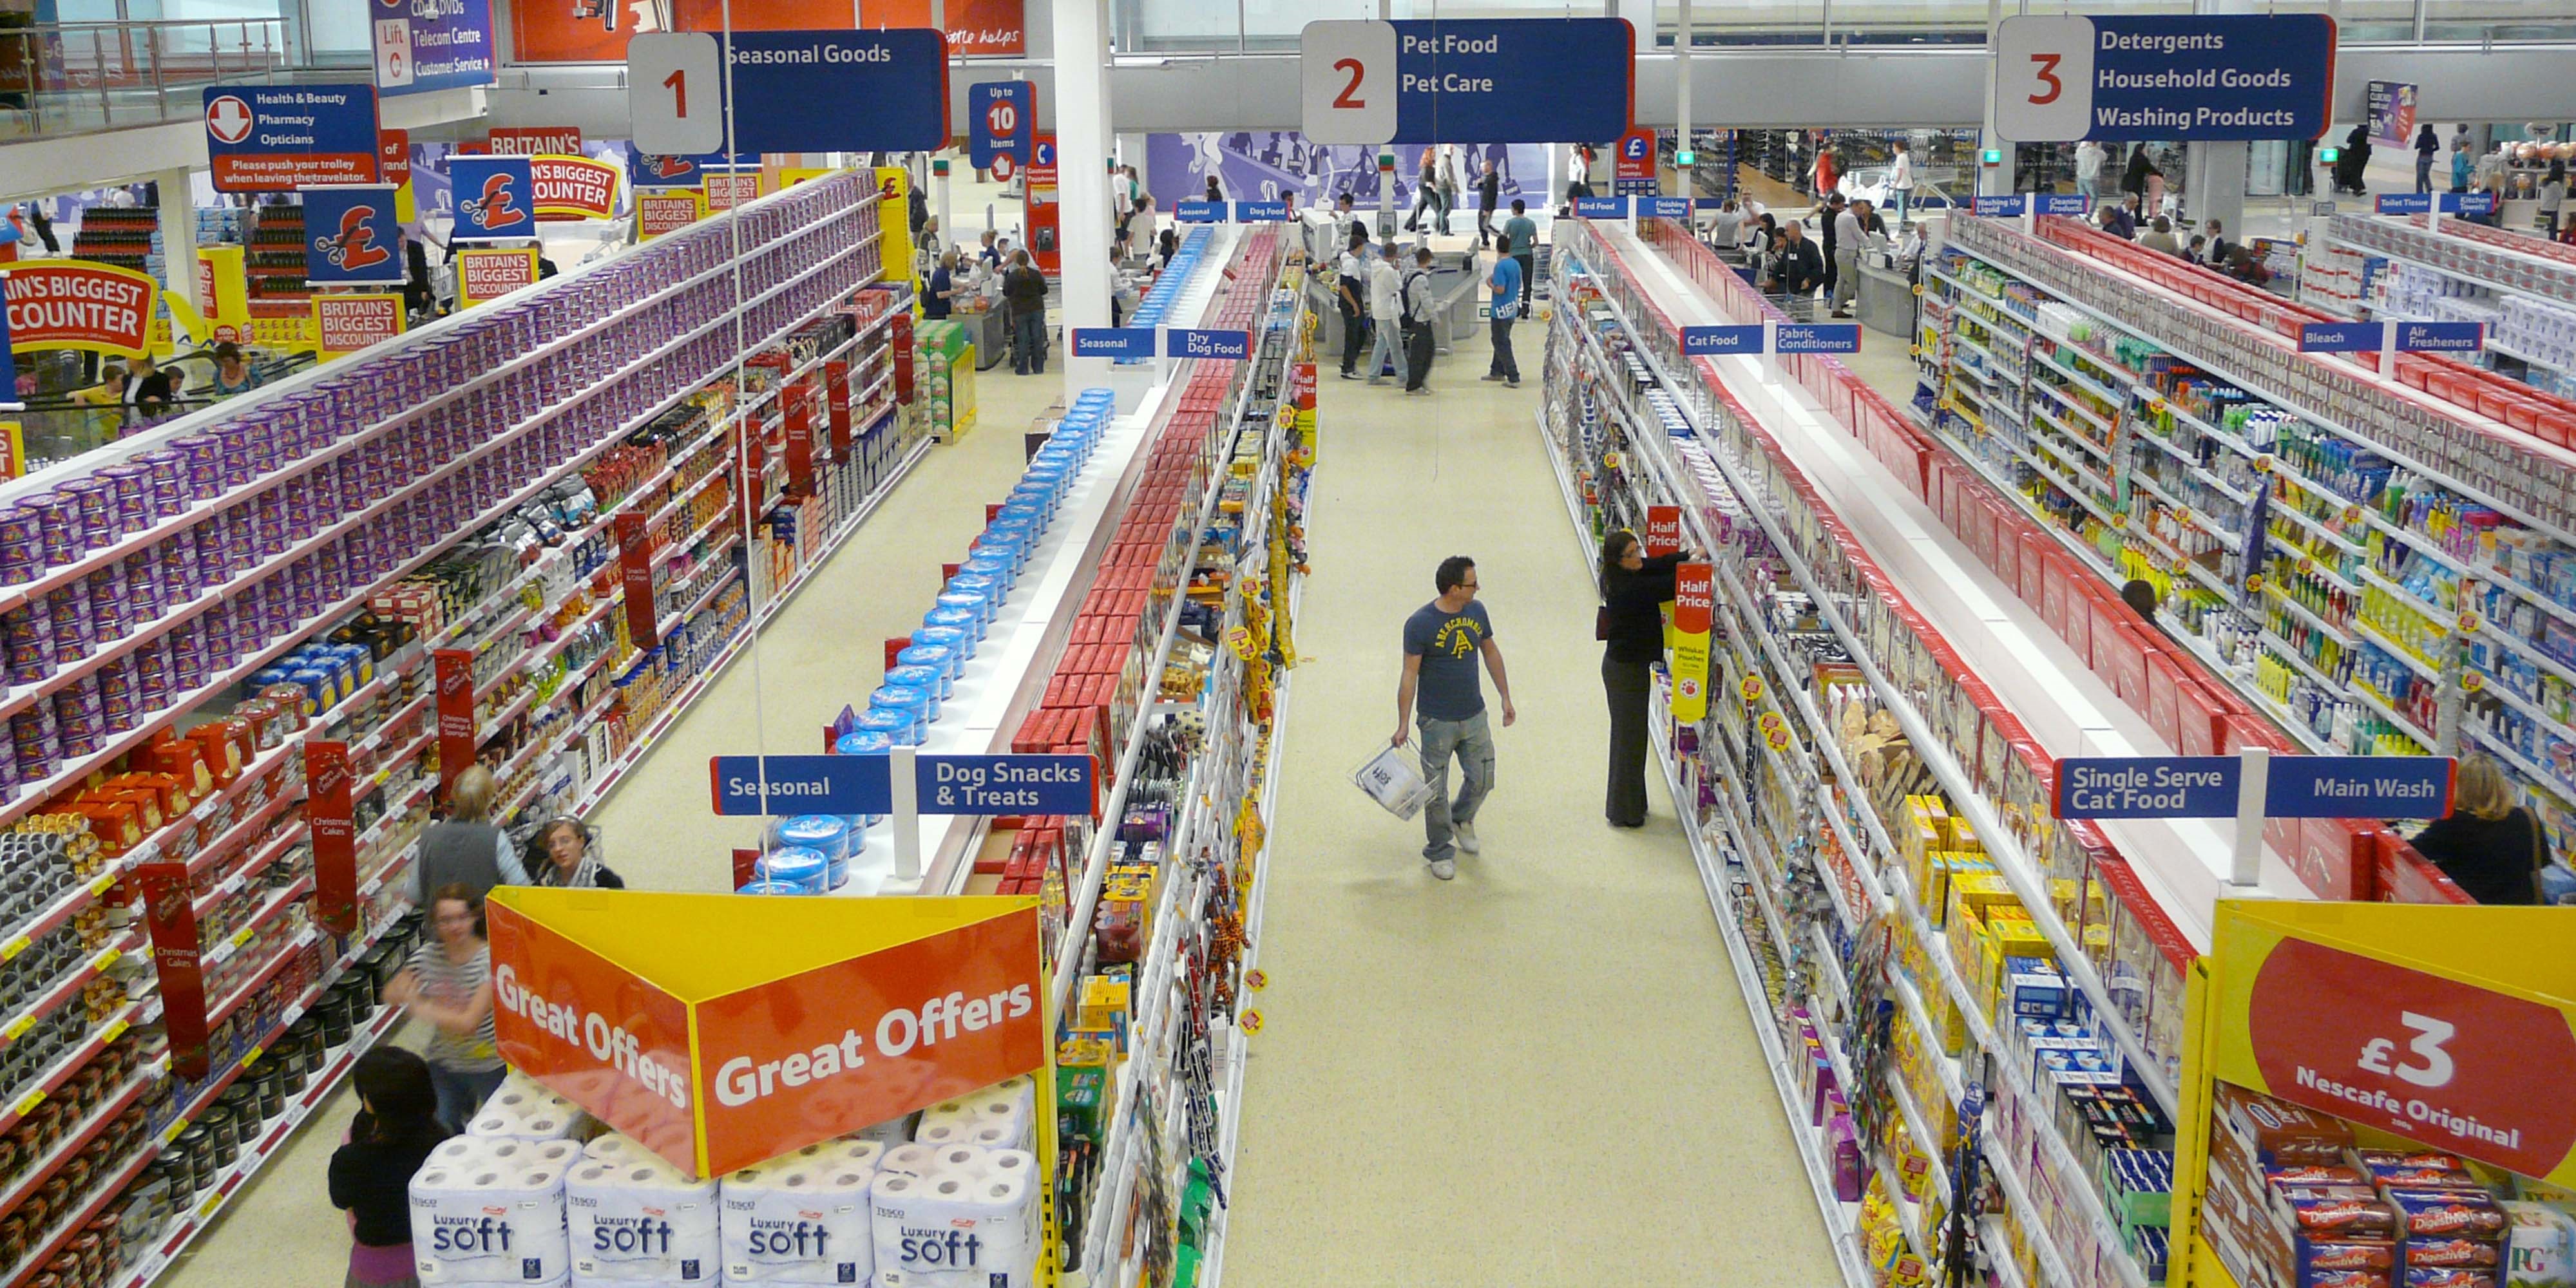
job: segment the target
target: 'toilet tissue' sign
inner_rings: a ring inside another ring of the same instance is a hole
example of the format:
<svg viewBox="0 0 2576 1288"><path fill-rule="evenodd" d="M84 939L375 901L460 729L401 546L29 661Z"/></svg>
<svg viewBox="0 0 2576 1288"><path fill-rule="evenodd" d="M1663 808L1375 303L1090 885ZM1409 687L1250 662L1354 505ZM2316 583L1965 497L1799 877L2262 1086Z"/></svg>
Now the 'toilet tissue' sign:
<svg viewBox="0 0 2576 1288"><path fill-rule="evenodd" d="M502 887L489 903L496 1032L503 1059L696 1177L721 1174L1036 1070L1045 1062L1040 936L1034 898L801 899Z"/></svg>

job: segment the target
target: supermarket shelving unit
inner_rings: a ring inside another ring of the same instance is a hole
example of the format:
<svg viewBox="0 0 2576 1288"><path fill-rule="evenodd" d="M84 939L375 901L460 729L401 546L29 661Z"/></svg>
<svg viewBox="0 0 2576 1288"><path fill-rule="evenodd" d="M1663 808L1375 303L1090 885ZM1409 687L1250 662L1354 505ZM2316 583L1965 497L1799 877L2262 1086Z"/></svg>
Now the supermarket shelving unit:
<svg viewBox="0 0 2576 1288"><path fill-rule="evenodd" d="M2576 460L2562 445L2576 409L2409 358L2395 387L2348 363L2292 354L2279 332L2295 315L2220 313L2224 286L2205 272L2162 282L1971 217L1954 220L1952 259L1927 269L1934 318L1995 318L2029 347L2032 394L1980 419L1956 396L1977 382L1965 343L1925 340L1926 378L1942 391L1931 426L1965 460L2112 584L2140 575L2167 587L2166 631L2311 753L2486 752L2511 768L2562 845L2576 829L2576 594L2556 573L2576 559L2576 521L2546 491ZM2335 241L2426 268L2444 243L2530 262L2518 285L2495 284L2558 303L2576 292L2576 266L2484 243L2502 234L2434 235L2404 221L2338 216ZM2061 432L2042 423L2050 403L2072 397L2098 413L2105 477L2067 472ZM2270 490L2264 564L2242 567L2245 512L2259 490ZM2440 427L2445 445L2394 430L2385 408ZM2530 479L2523 493L2509 496L2496 481L2496 469ZM2327 718L2338 697L2360 708L2356 722ZM2070 317L2093 329L2089 348L2064 333ZM2212 290L2211 307L2198 308L2175 284ZM2029 427L2017 432L2011 410L2027 408ZM2484 477L2465 478L2459 462L2475 460ZM2400 495L2435 509L2409 514Z"/></svg>
<svg viewBox="0 0 2576 1288"><path fill-rule="evenodd" d="M486 682L474 722L478 744L523 725L526 734L504 760L505 814L597 801L663 728L854 529L926 448L892 441L906 428L892 397L889 320L906 302L893 294L841 345L720 409L659 476L601 504L594 516L447 614L437 633L378 660L375 677L259 750L236 776L7 933L2 958L63 927L148 862L180 869L185 916L225 926L201 957L207 971L249 952L259 964L210 987L209 1017L224 1034L212 1077L164 1095L167 1060L143 1063L0 1193L11 1209L53 1179L130 1105L154 1104L151 1144L120 1160L99 1160L83 1193L55 1198L60 1220L0 1277L22 1284L283 1035L403 915L408 862L436 778L422 759L436 750L430 655L451 646L482 654L504 674L546 673L517 690ZM291 564L381 530L407 542L337 598L134 725L6 795L0 826L46 812L54 795L223 698L257 669L313 638L708 388L736 386L735 370L871 292L881 216L868 186L842 176L762 200L684 236L560 276L510 303L588 311L515 361L415 399L387 403L383 417L59 567L0 591L0 613L197 529L264 489L303 491L307 478L389 451L420 418L473 405L544 363L559 377L525 413L396 486L353 498L345 512L48 675L0 694L0 713L17 715L279 575ZM779 394L836 356L853 358L854 453L836 461L826 448L808 516L830 518L783 582L700 644L696 672L622 748L604 732L626 719L608 675L632 664L612 564L576 562L605 550L621 513L670 522L718 477L741 482L718 518L651 559L675 608L659 622L667 636L744 579L746 529L779 505ZM224 1170L142 1245L124 1248L114 1284L140 1288L165 1270L398 1018L380 1006ZM111 975L130 995L15 1095L0 1131L15 1125L132 1027L160 1020L163 1001L132 965L148 942L140 929L95 947L0 1029L11 1040ZM357 772L358 933L341 937L305 921L314 884L302 762L307 739L346 744ZM480 309L0 489L8 500L343 385L353 372L440 346L497 315ZM754 296L697 318L682 313L735 275L724 220L758 221L766 231L747 274ZM470 501L434 528L419 522L431 496L471 480ZM723 451L735 459L675 491L671 482L692 456ZM575 666L570 649L590 626L603 646ZM528 629L548 619L574 629L542 643ZM254 1029L223 1023L258 1001ZM269 997L279 976L302 985L292 997ZM618 273L642 289L600 288ZM753 324L737 349L737 315ZM857 488L862 443L869 488Z"/></svg>
<svg viewBox="0 0 2576 1288"><path fill-rule="evenodd" d="M1616 230L1588 226L1567 240L1568 294L1550 343L1551 390L1563 370L1566 390L1608 389L1593 412L1557 402L1543 419L1580 532L1596 506L1627 522L1646 504L1678 503L1695 542L1718 553L1711 720L1697 730L1698 751L1666 762L1682 813L1700 823L1713 901L1771 1053L1807 1050L1802 1015L1846 1088L1854 1085L1846 1020L1858 999L1877 995L1902 1018L1883 1131L1860 1142L1895 1203L1891 1222L1918 1251L1934 1239L1951 1200L1946 1178L1904 1179L1907 1154L1942 1157L1966 1086L1982 1082L1996 1108L1981 1135L1981 1161L2007 1199L2011 1219L1985 1219L1989 1258L2018 1243L2028 1250L1998 1276L2036 1284L2146 1284L2084 1162L2056 1129L2015 1038L1989 1022L1990 1003L1953 962L1956 945L1878 796L1843 721L1859 713L1890 723L1955 814L1973 823L1989 857L2040 927L2059 966L2167 1118L2176 1112L2169 1033L2147 1033L2074 931L2115 907L2141 926L2163 923L2158 901L2103 841L2069 829L2047 852L2032 849L2018 797L2000 796L1997 766L1954 751L1954 712L1924 707L1923 675L1893 678L1890 629L1920 633L1989 724L2017 724L1997 696L2031 691L1988 675L1989 693L1937 637L1956 630L2018 633L2018 656L2035 673L2054 670L1976 564L1945 552L1950 533L1912 517L1908 486L1850 491L1884 465L1817 432L1838 426L1799 386L1764 381L1758 361L1679 360L1674 323L1726 320L1648 247ZM1783 1097L1838 1247L1875 1247L1852 1206L1835 1201L1811 1141L1811 1104L1784 1078ZM2068 838L2083 846L2085 881L2099 880L2117 895L2071 908L2054 897ZM1848 976L1855 949L1894 930L1902 969ZM2123 731L2127 712L2102 712L2080 684L2060 699L2082 720ZM1616 419L1623 470L1604 471L1593 427ZM2304 893L2277 862L2265 870L2281 897ZM1904 587L1935 584L1950 604L1929 605ZM2166 963L2190 949L2170 924ZM1639 330L1637 307L1660 315ZM1878 540L1902 543L1893 563Z"/></svg>

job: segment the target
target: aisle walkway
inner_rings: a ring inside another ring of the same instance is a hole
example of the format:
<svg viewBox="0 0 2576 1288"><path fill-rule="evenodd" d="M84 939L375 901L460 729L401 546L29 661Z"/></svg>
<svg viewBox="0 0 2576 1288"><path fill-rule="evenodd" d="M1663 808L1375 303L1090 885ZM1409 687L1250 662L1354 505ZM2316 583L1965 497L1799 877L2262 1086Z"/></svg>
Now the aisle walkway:
<svg viewBox="0 0 2576 1288"><path fill-rule="evenodd" d="M1489 353L1481 337L1435 370L1429 399L1324 377L1307 588L1261 954L1265 1030L1253 1044L1224 1283L1239 1288L1311 1285L1597 1285L1658 1270L1696 1284L1825 1285L1837 1275L1701 884L1661 788L1642 832L1614 832L1602 822L1604 715L1590 583L1535 426L1542 326L1515 336L1528 382L1521 392L1476 382ZM1371 806L1344 778L1393 731L1401 620L1432 595L1433 566L1455 552L1473 556L1520 710L1519 724L1498 731L1498 788L1480 818L1484 854L1461 857L1455 882L1435 882L1419 856L1422 833Z"/></svg>
<svg viewBox="0 0 2576 1288"><path fill-rule="evenodd" d="M954 559L984 523L982 504L1005 494L1024 463L1022 433L1063 391L1062 375L1014 378L1005 367L979 374L980 424L957 444L935 448L763 634L759 646L758 686L772 747L802 753L814 749L821 727L846 701L862 703L881 678L881 639L913 623L938 586L938 564ZM635 889L713 891L730 888L729 850L753 840L743 820L712 817L707 796L708 757L754 751L754 659L749 649L679 721L592 820L602 833L608 860ZM257 1282L310 1287L340 1282L349 1248L345 1218L327 1202L327 1165L358 1105L344 1082L292 1143L228 1205L218 1223L159 1284L171 1288L233 1288ZM407 1023L395 1039L416 1048L426 1035Z"/></svg>

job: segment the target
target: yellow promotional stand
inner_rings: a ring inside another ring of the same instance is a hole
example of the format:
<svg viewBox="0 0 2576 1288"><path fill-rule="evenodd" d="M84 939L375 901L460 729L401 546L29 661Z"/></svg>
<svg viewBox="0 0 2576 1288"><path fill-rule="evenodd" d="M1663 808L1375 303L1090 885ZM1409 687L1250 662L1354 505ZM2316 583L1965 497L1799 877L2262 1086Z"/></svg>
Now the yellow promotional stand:
<svg viewBox="0 0 2576 1288"><path fill-rule="evenodd" d="M2228 901L2219 904L2211 955L2196 960L2190 982L2188 1047L2177 1130L2170 1283L2237 1288L2282 1281L2262 1221L2279 1210L2280 1177L2263 1178L2283 1160L2248 1160L2244 1142L2249 1118L2273 1141L2306 1141L2321 1179L2348 1167L2387 1187L2451 1167L2492 1194L2564 1205L2576 1185L2576 951L2568 948L2566 910L2542 907ZM2371 1173L2374 1150L2402 1151L2416 1172ZM2352 1142L2334 1162L2323 1157L2339 1136ZM2495 1264L2495 1284L2526 1281ZM2494 1261L2508 1262L2515 1248L2499 1243Z"/></svg>

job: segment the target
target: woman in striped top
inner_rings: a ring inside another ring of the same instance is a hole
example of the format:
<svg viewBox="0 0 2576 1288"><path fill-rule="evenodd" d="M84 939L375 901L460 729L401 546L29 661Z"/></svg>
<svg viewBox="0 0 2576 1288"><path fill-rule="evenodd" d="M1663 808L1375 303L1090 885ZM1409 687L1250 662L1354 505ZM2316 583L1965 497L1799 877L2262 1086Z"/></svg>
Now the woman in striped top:
<svg viewBox="0 0 2576 1288"><path fill-rule="evenodd" d="M429 911L436 938L417 949L407 969L385 986L386 1001L407 1007L433 1027L424 1051L436 1092L439 1121L451 1131L460 1131L503 1081L505 1069L496 1046L491 969L481 898L467 885L452 882L433 892Z"/></svg>

